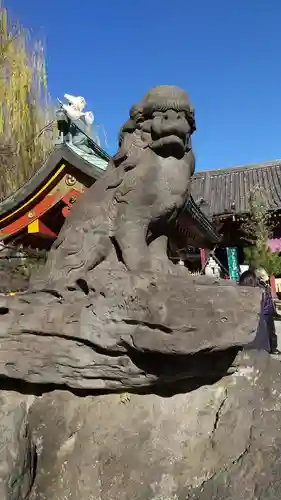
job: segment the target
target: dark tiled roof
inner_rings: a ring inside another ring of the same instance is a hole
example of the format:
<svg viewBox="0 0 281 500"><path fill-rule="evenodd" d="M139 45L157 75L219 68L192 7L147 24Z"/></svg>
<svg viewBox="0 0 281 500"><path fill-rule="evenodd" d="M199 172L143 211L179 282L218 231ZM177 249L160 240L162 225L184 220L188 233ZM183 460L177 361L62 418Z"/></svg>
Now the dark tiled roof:
<svg viewBox="0 0 281 500"><path fill-rule="evenodd" d="M251 189L258 185L267 193L268 199L268 205L271 210L281 209L281 160L271 162L211 171L204 171L196 173L193 178L191 192L195 201L208 216L213 216L233 213L244 213L248 211L249 207L249 193Z"/></svg>

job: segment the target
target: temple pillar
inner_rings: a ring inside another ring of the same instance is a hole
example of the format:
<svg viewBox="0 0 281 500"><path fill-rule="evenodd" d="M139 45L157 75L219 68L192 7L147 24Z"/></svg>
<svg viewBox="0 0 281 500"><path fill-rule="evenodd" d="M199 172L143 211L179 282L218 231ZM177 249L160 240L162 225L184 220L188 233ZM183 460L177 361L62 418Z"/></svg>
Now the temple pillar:
<svg viewBox="0 0 281 500"><path fill-rule="evenodd" d="M202 248L200 248L200 252L201 266L202 270L204 268L207 262L208 257L207 254L206 249Z"/></svg>

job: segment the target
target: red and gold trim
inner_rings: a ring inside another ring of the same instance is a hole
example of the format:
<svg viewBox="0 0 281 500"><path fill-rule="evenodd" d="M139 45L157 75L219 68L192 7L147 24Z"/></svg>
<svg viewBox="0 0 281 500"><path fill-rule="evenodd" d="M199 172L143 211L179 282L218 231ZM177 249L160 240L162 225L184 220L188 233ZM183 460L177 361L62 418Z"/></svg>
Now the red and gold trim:
<svg viewBox="0 0 281 500"><path fill-rule="evenodd" d="M4 239L13 237L18 233L23 233L29 235L38 235L46 238L47 237L55 239L59 230L51 227L52 223L47 224L40 219L57 205L60 213L62 213L63 217L67 217L72 206L85 190L84 182L79 182L66 165L62 164L45 184L27 200L10 213L4 216L0 221L0 238Z"/></svg>

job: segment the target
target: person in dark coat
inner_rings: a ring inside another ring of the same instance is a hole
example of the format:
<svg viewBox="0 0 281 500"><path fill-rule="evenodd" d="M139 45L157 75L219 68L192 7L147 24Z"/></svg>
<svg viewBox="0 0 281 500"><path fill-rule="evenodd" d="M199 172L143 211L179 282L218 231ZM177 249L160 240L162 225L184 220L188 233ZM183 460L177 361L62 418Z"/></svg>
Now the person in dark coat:
<svg viewBox="0 0 281 500"><path fill-rule="evenodd" d="M261 305L259 322L255 338L253 341L248 347L260 350L264 350L270 353L280 353L277 349L277 339L275 331L274 318L275 308L270 288L271 287L264 282L258 279L254 271L250 270L246 270L240 277L239 282L239 286L244 286L261 287L263 290Z"/></svg>

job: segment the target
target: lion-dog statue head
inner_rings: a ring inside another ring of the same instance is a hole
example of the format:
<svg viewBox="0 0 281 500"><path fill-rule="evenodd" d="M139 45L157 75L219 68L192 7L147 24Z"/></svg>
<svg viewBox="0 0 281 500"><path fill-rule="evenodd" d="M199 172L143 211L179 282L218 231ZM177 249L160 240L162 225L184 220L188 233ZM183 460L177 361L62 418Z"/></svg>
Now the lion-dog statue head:
<svg viewBox="0 0 281 500"><path fill-rule="evenodd" d="M158 156L167 157L173 156L179 159L187 155L189 163L191 154L193 158L192 176L195 164L193 154L191 150L191 135L196 129L194 110L187 93L179 87L166 85L162 85L153 88L148 92L140 102L131 108L130 113L130 119L122 126L119 136L119 149L113 160L117 168L125 159L130 163L137 161L137 157L141 154L142 149L149 148L156 152Z"/></svg>

